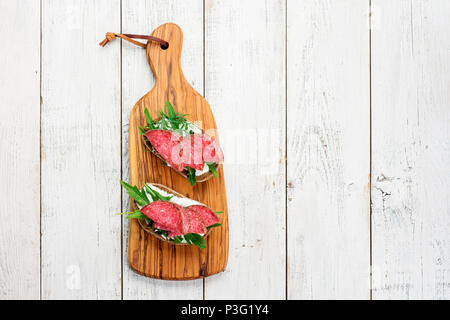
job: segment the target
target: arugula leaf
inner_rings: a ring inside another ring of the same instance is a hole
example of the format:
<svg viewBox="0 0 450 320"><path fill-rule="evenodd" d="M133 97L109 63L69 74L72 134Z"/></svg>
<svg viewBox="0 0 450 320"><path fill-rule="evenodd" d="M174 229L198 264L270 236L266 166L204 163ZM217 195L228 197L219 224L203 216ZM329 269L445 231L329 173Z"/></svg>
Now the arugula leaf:
<svg viewBox="0 0 450 320"><path fill-rule="evenodd" d="M207 163L209 169L216 178L218 177L218 174L216 170L216 164L214 163Z"/></svg>
<svg viewBox="0 0 450 320"><path fill-rule="evenodd" d="M123 215L135 213L136 211L140 211L138 210L134 211L133 211L118 213L115 214L117 215Z"/></svg>
<svg viewBox="0 0 450 320"><path fill-rule="evenodd" d="M133 213L126 216L127 219L132 219L130 218L139 219L146 220L146 216L139 211L140 210L138 210Z"/></svg>
<svg viewBox="0 0 450 320"><path fill-rule="evenodd" d="M184 235L185 240L190 244L193 244L202 249L204 249L206 246L206 242L204 238L201 235L193 233L189 233L189 234Z"/></svg>
<svg viewBox="0 0 450 320"><path fill-rule="evenodd" d="M152 129L154 128L154 123L147 108L145 108L144 112L147 122L149 128Z"/></svg>
<svg viewBox="0 0 450 320"><path fill-rule="evenodd" d="M163 200L164 201L168 201L174 197L175 196L163 196L159 193L151 188L147 185L145 185L144 188L147 193L149 193L152 198L153 201Z"/></svg>
<svg viewBox="0 0 450 320"><path fill-rule="evenodd" d="M183 239L183 238L179 236L175 236L173 239L174 242L177 243L182 243Z"/></svg>
<svg viewBox="0 0 450 320"><path fill-rule="evenodd" d="M135 186L134 189L141 194L142 198L145 200L148 205L150 202L148 198L146 193L145 193L144 189L140 190Z"/></svg>
<svg viewBox="0 0 450 320"><path fill-rule="evenodd" d="M145 135L146 131L145 129L139 126L138 127L138 128L140 132L141 135Z"/></svg>
<svg viewBox="0 0 450 320"><path fill-rule="evenodd" d="M222 214L225 212L223 211L218 211L214 213L217 215Z"/></svg>
<svg viewBox="0 0 450 320"><path fill-rule="evenodd" d="M145 185L144 188L146 192L146 193L150 194L151 197L153 201L158 201L159 199L158 197L149 186Z"/></svg>
<svg viewBox="0 0 450 320"><path fill-rule="evenodd" d="M157 128L165 130L188 130L188 124L186 118L185 119L186 114L176 113L172 105L168 100L166 103L164 111L161 110L159 113L161 120L155 124L154 123L154 128Z"/></svg>
<svg viewBox="0 0 450 320"><path fill-rule="evenodd" d="M177 116L172 105L169 101L166 101L166 107L168 114L169 118L172 119L176 119L177 117Z"/></svg>
<svg viewBox="0 0 450 320"><path fill-rule="evenodd" d="M136 186L132 186L124 181L120 181L121 185L125 188L129 196L135 200L139 205L144 206L150 203L150 202L144 191L141 192Z"/></svg>
<svg viewBox="0 0 450 320"><path fill-rule="evenodd" d="M158 196L161 200L166 201L170 201L174 196L175 195L163 196L157 192L155 191L154 191Z"/></svg>
<svg viewBox="0 0 450 320"><path fill-rule="evenodd" d="M193 242L191 240L189 236L185 235L184 234L184 238L187 243L191 246L192 246Z"/></svg>
<svg viewBox="0 0 450 320"><path fill-rule="evenodd" d="M188 170L188 174L187 175L189 183L193 186L196 184L196 180L195 169L188 167L185 168Z"/></svg>
<svg viewBox="0 0 450 320"><path fill-rule="evenodd" d="M207 227L207 230L212 229L210 228L218 227L222 225L221 223L217 223L212 225L211 225Z"/></svg>
<svg viewBox="0 0 450 320"><path fill-rule="evenodd" d="M131 219L131 218L144 220L148 219L145 215L140 212L140 210L136 210L136 211L122 213L118 213L118 215L127 215L126 217L127 219Z"/></svg>

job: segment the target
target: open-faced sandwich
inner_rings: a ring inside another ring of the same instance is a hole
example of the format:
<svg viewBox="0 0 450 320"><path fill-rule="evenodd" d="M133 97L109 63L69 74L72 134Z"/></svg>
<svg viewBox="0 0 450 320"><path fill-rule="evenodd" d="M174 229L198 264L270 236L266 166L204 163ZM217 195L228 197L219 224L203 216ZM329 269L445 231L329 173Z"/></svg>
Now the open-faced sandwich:
<svg viewBox="0 0 450 320"><path fill-rule="evenodd" d="M160 111L160 118L153 120L147 108L144 112L147 122L147 126L139 128L144 140L146 147L177 172L188 179L191 185L195 185L195 183L205 181L213 176L217 176L217 170L219 163L223 162L224 157L221 149L217 141L205 133L199 128L185 118L186 115L175 112L173 106L167 100L165 111Z"/></svg>
<svg viewBox="0 0 450 320"><path fill-rule="evenodd" d="M122 186L126 189L127 193L133 198L138 208L136 211L121 213L127 215L127 218L133 218L137 219L144 230L161 240L180 245L195 245L201 248L205 248L205 238L210 232L212 228L220 226L218 214L223 212L215 212L205 205L194 200L188 198L163 185L150 183L144 185L142 189L132 186L125 182L121 181Z"/></svg>

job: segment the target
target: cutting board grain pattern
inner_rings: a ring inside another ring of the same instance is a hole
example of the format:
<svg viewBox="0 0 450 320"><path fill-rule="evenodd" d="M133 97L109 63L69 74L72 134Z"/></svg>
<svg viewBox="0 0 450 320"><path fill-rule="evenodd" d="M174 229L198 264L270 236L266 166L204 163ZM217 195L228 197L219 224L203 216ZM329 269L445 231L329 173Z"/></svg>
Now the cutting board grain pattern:
<svg viewBox="0 0 450 320"><path fill-rule="evenodd" d="M148 109L152 117L156 118L158 111L164 107L166 101L170 101L177 112L188 114L187 119L202 126L203 130L210 132L216 129L216 124L210 108L206 100L188 84L182 72L180 61L183 35L181 29L175 24L170 23L159 26L152 34L169 42L169 46L165 51L156 43L148 43L147 48L147 57L155 78L155 84L152 90L139 100L131 112L129 122L129 145L130 179L131 184L141 187L144 183L149 182L159 183L167 186L188 197L204 203L216 211L225 211L220 215L222 226L214 229L208 237L205 249L200 249L194 246L177 246L163 242L144 232L136 220L130 221L129 248L129 263L131 268L140 274L154 278L173 280L185 280L199 278L217 273L225 269L228 257L228 230L227 205L223 169L221 165L218 171L219 177L197 184L193 188L186 179L175 172L154 155L146 150L137 126L145 126L144 108Z"/></svg>

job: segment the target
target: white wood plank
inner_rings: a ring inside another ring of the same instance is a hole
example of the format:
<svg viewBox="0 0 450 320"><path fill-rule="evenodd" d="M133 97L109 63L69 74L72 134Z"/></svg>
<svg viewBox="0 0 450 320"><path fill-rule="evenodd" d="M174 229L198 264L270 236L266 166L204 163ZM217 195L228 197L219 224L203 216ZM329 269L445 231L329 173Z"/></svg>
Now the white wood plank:
<svg viewBox="0 0 450 320"><path fill-rule="evenodd" d="M450 293L450 139L449 125L450 121L450 40L448 33L450 2L445 0L427 1L371 1L380 13L379 27L372 31L372 88L373 102L372 106L373 180L372 184L373 214L373 298L378 299L450 299Z"/></svg>
<svg viewBox="0 0 450 320"><path fill-rule="evenodd" d="M149 34L162 23L172 22L178 24L182 28L184 39L181 61L184 74L189 83L199 92L203 93L203 0L165 0L149 1L141 0L137 1L123 0L122 7L122 29L123 33ZM122 176L125 181L129 181L128 134L128 124L130 112L137 101L153 87L154 79L144 50L127 42L123 42L122 47L123 74L122 79L123 96L122 101ZM123 219L124 223L123 232L123 246L124 250L123 257L123 299L203 299L203 280L183 281L167 281L151 279L138 275L131 270L128 264L128 236L129 228L127 219ZM122 206L123 210L129 210L129 196L124 192ZM110 44L118 47L120 43Z"/></svg>
<svg viewBox="0 0 450 320"><path fill-rule="evenodd" d="M230 246L228 266L225 272L205 280L205 299L284 299L286 290L285 241L285 121L285 0L258 1L226 1L206 0L205 5L205 93L215 115L226 160L224 166L226 180L230 227Z"/></svg>
<svg viewBox="0 0 450 320"><path fill-rule="evenodd" d="M120 26L120 0L50 1L43 1L42 16L42 94L43 98L42 117L42 299L121 299L121 219L114 214L121 211L120 168L120 47L101 48L98 44L103 38L106 31L118 30Z"/></svg>
<svg viewBox="0 0 450 320"><path fill-rule="evenodd" d="M1 217L0 230L0 299L39 299L40 295L40 167L40 9L38 1L1 1L0 2L0 29L2 36L2 44L0 48L0 138L0 192L2 199L0 206Z"/></svg>
<svg viewBox="0 0 450 320"><path fill-rule="evenodd" d="M288 44L287 55L287 120L288 230L288 299L295 299L368 299L370 294L369 266L370 262L370 214L369 191L370 155L369 145L370 137L368 1L353 0L337 1L287 1Z"/></svg>

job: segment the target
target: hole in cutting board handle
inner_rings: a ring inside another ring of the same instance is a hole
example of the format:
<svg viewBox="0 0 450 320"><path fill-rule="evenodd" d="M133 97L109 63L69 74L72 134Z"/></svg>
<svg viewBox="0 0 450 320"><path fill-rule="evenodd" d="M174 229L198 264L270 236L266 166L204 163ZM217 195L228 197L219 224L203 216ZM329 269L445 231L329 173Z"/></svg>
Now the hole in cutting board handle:
<svg viewBox="0 0 450 320"><path fill-rule="evenodd" d="M169 47L169 43L166 44L168 45L162 44L160 46L162 50L167 50Z"/></svg>

